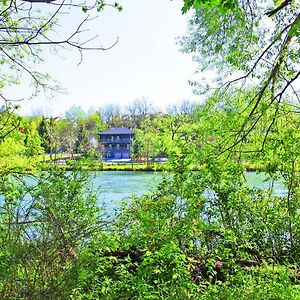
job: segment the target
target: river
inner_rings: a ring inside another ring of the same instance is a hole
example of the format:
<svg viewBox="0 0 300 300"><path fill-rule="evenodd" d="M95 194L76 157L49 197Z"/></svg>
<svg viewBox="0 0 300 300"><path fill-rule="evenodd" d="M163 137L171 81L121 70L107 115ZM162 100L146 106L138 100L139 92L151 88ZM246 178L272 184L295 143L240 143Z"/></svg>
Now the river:
<svg viewBox="0 0 300 300"><path fill-rule="evenodd" d="M92 182L94 189L99 188L100 192L99 197L99 203L105 203L107 208L112 206L117 207L120 200L133 194L140 195L144 193L159 183L162 177L161 173L150 172L118 171L103 171L101 172L96 172ZM245 174L249 186L267 189L270 185L270 181L267 181L265 173L259 173L249 172ZM274 190L277 195L285 195L285 190L282 181L276 181L274 184Z"/></svg>

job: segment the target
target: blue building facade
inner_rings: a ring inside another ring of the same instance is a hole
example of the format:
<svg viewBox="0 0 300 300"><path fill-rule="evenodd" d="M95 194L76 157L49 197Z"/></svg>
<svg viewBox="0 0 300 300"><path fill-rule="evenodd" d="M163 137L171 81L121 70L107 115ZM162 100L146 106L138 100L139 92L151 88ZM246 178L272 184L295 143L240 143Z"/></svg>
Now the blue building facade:
<svg viewBox="0 0 300 300"><path fill-rule="evenodd" d="M99 133L99 140L102 145L102 151L103 159L107 160L112 159L131 159L131 148L135 132L127 128L115 128Z"/></svg>

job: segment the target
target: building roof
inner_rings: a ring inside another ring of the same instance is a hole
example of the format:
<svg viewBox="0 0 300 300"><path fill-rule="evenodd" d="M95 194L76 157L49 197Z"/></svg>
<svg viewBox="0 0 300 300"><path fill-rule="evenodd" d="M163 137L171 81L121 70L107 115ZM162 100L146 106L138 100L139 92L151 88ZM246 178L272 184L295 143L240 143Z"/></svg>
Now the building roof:
<svg viewBox="0 0 300 300"><path fill-rule="evenodd" d="M135 134L135 132L127 128L114 128L112 129L98 133L101 135L116 135L127 134L131 134L131 135Z"/></svg>

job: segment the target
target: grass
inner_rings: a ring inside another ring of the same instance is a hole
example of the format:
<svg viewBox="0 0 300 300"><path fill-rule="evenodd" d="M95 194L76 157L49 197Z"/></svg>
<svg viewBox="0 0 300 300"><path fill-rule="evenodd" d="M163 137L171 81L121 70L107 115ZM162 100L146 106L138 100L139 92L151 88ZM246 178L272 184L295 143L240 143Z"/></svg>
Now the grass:
<svg viewBox="0 0 300 300"><path fill-rule="evenodd" d="M119 163L103 162L100 160L95 160L83 159L79 160L79 164L82 170L91 171L171 171L171 166L167 163L152 162L126 163ZM44 171L55 166L57 168L66 170L70 170L74 169L75 164L75 160L70 160L63 164L54 164L54 162L50 160L50 154L43 155L39 155L36 160ZM261 166L251 163L247 162L243 162L242 165L246 171L253 172L260 172L265 170ZM57 159L62 158L69 156L70 155L64 154L58 154L56 156L52 155ZM199 166L195 164L192 169L196 171L199 170Z"/></svg>
<svg viewBox="0 0 300 300"><path fill-rule="evenodd" d="M144 163L134 163L120 164L108 163L104 163L103 166L103 170L110 171L166 171L170 169L166 164L158 163L148 163L150 164Z"/></svg>
<svg viewBox="0 0 300 300"><path fill-rule="evenodd" d="M43 154L35 156L35 159L39 162L44 162L51 161L50 156L50 154ZM66 157L69 157L70 155L66 153L60 153L58 154L52 154L52 158L54 159L58 159Z"/></svg>
<svg viewBox="0 0 300 300"><path fill-rule="evenodd" d="M71 160L64 164L56 164L50 160L38 160L39 165L43 170L47 170L50 168L55 168L65 170L72 170L77 167L79 167L83 170L88 171L166 171L171 170L167 164L155 162L155 163L114 163L104 162L97 160L87 160L77 161Z"/></svg>

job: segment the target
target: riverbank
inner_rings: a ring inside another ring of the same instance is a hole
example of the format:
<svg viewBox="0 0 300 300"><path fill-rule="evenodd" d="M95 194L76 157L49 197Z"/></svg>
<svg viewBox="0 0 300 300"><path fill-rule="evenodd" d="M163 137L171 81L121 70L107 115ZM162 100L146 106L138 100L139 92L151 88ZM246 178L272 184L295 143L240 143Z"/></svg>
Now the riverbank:
<svg viewBox="0 0 300 300"><path fill-rule="evenodd" d="M50 168L55 168L68 171L73 170L79 168L86 171L146 171L153 172L168 171L172 171L169 165L161 163L122 163L124 164L118 163L82 163L70 162L63 164L56 164L52 162L48 162L40 165L43 170L47 170Z"/></svg>
<svg viewBox="0 0 300 300"><path fill-rule="evenodd" d="M55 168L64 170L69 171L79 168L85 171L142 171L153 172L172 171L172 167L167 163L152 162L150 163L122 163L100 162L90 162L82 163L75 161L68 161L67 163L63 163L57 164L54 162L45 162L40 165L43 170L47 170L50 168ZM261 172L266 171L260 166L248 163L243 163L242 165L246 172ZM199 166L194 166L194 171L200 170Z"/></svg>

